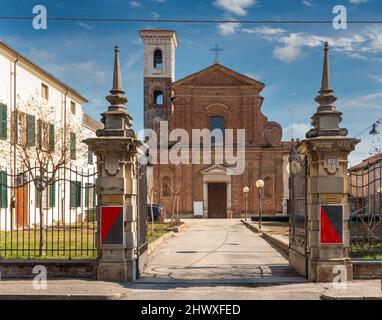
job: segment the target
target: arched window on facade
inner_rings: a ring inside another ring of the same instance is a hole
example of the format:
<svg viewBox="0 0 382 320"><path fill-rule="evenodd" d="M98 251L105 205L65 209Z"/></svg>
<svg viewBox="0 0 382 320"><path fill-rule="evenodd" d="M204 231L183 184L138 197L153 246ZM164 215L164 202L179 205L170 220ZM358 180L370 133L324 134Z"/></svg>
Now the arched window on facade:
<svg viewBox="0 0 382 320"><path fill-rule="evenodd" d="M157 48L154 52L154 68L162 68L163 64L163 57L162 50L158 49Z"/></svg>
<svg viewBox="0 0 382 320"><path fill-rule="evenodd" d="M170 196L171 194L171 178L168 176L164 176L162 179L162 196Z"/></svg>
<svg viewBox="0 0 382 320"><path fill-rule="evenodd" d="M163 105L164 103L164 99L163 92L159 90L155 90L153 96L153 103L159 105Z"/></svg>
<svg viewBox="0 0 382 320"><path fill-rule="evenodd" d="M212 134L212 131L216 130L217 136L213 135L211 137L211 143L214 144L222 144L225 142L224 141L225 121L224 116L211 116L210 119L210 129Z"/></svg>
<svg viewBox="0 0 382 320"><path fill-rule="evenodd" d="M267 198L272 198L273 196L273 192L274 188L273 183L273 179L270 177L266 177L264 180L264 197Z"/></svg>

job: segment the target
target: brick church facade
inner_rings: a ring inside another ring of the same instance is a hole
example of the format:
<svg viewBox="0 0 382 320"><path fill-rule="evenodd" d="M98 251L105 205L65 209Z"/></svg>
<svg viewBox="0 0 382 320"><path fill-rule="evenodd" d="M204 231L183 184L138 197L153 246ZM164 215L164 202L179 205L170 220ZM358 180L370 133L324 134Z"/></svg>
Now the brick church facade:
<svg viewBox="0 0 382 320"><path fill-rule="evenodd" d="M178 210L181 217L201 215L205 218L226 218L243 216L245 210L245 195L242 188L249 187L248 200L248 213L257 214L259 210L259 196L255 184L258 179L264 180L265 184L263 196L263 212L267 214L285 213L288 194L288 175L287 168L290 146L290 142L282 142L282 127L277 123L269 120L261 111L264 98L260 94L266 85L232 70L216 62L207 68L179 80L175 81L175 49L179 45L175 31L154 29L139 31L144 47L144 113L145 128L157 129L161 121L168 121L169 131L181 127L192 137L192 129L212 129L217 128L232 129L235 133L239 129L245 129L245 171L241 174L232 174L231 165L226 163L192 164L155 164L148 168L149 183L153 186L154 203L162 204L169 214L173 210L175 195L178 194ZM191 143L189 143L189 152L192 157Z"/></svg>

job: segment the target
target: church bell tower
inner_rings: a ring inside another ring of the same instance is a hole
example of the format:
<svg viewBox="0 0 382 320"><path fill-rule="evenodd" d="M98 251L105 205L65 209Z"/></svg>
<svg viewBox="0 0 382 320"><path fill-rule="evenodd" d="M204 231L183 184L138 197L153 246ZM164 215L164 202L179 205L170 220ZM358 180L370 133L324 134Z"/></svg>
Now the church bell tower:
<svg viewBox="0 0 382 320"><path fill-rule="evenodd" d="M178 40L176 32L171 30L151 29L146 29L139 32L144 48L144 128L153 128L160 121L168 120L172 113L173 109L171 94L171 84L175 78L175 50L178 45Z"/></svg>

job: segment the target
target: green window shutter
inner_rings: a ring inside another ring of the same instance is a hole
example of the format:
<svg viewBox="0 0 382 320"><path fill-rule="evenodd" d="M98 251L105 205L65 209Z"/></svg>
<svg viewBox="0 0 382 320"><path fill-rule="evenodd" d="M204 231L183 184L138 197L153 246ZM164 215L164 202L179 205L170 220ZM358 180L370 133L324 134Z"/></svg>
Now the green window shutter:
<svg viewBox="0 0 382 320"><path fill-rule="evenodd" d="M53 124L49 124L49 152L54 152L55 148L55 129Z"/></svg>
<svg viewBox="0 0 382 320"><path fill-rule="evenodd" d="M11 122L12 134L11 139L13 144L16 144L18 140L18 114L17 110L11 113Z"/></svg>
<svg viewBox="0 0 382 320"><path fill-rule="evenodd" d="M56 183L54 180L50 186L49 184L49 206L50 208L54 208L56 205Z"/></svg>
<svg viewBox="0 0 382 320"><path fill-rule="evenodd" d="M41 192L37 190L37 187L35 190L35 194L36 198L35 200L36 204L36 208L39 208L40 206L40 194Z"/></svg>
<svg viewBox="0 0 382 320"><path fill-rule="evenodd" d="M92 202L92 207L95 208L96 206L96 197L95 186L96 185L92 184L92 192L93 190L92 195L93 195L92 199L93 197Z"/></svg>
<svg viewBox="0 0 382 320"><path fill-rule="evenodd" d="M3 104L0 104L0 139L2 140L6 140L7 138L7 106Z"/></svg>
<svg viewBox="0 0 382 320"><path fill-rule="evenodd" d="M72 132L70 134L70 158L72 159L76 159L76 134Z"/></svg>
<svg viewBox="0 0 382 320"><path fill-rule="evenodd" d="M42 124L43 126L42 120L39 119L37 122L37 146L40 150L42 147Z"/></svg>
<svg viewBox="0 0 382 320"><path fill-rule="evenodd" d="M5 171L1 171L0 174L0 181L1 185L0 190L0 202L1 200L0 207L3 208L7 208L8 206L8 195L7 190L8 192L7 183L7 174Z"/></svg>
<svg viewBox="0 0 382 320"><path fill-rule="evenodd" d="M85 186L85 193L84 206L89 208L90 207L89 202L89 198L90 188L91 184L90 183L86 183Z"/></svg>
<svg viewBox="0 0 382 320"><path fill-rule="evenodd" d="M32 147L36 145L35 123L35 116L33 115L29 115L29 113L26 117L26 144L28 147Z"/></svg>
<svg viewBox="0 0 382 320"><path fill-rule="evenodd" d="M76 206L76 202L75 204L76 200L75 184L74 182L70 182L70 208L75 208Z"/></svg>
<svg viewBox="0 0 382 320"><path fill-rule="evenodd" d="M88 152L88 164L94 164L94 160L93 159L94 155L93 152L89 151Z"/></svg>
<svg viewBox="0 0 382 320"><path fill-rule="evenodd" d="M77 207L80 207L81 205L81 183L79 182L77 182L77 195L76 193L77 197Z"/></svg>
<svg viewBox="0 0 382 320"><path fill-rule="evenodd" d="M72 208L76 208L81 206L81 186L80 182L76 182L72 181L70 183L70 207Z"/></svg>

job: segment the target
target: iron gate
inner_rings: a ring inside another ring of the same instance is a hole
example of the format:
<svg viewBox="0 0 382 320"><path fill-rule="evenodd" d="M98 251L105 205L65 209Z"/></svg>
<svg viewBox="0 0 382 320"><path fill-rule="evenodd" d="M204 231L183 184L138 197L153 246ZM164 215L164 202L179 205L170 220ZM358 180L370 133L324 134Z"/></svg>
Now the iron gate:
<svg viewBox="0 0 382 320"><path fill-rule="evenodd" d="M87 258L95 259L97 255L96 240L97 224L95 215L96 197L94 187L96 172L93 168L85 170L72 166L66 166L56 167L50 171L35 165L25 170L21 168L13 174L9 173L5 170L0 170L0 258L23 258L27 259L40 258L58 258L62 259Z"/></svg>
<svg viewBox="0 0 382 320"><path fill-rule="evenodd" d="M293 145L290 152L289 163L290 172L289 183L289 200L288 204L289 224L289 243L290 249L295 251L305 257L305 276L307 276L307 232L307 161L306 156L299 154L297 149L297 145Z"/></svg>
<svg viewBox="0 0 382 320"><path fill-rule="evenodd" d="M349 169L349 192L350 214L349 224L350 234L350 257L369 259L382 259L382 163L380 158L373 162L366 162Z"/></svg>
<svg viewBox="0 0 382 320"><path fill-rule="evenodd" d="M138 269L137 271L138 275L143 271L147 263L148 245L147 220L147 178L146 171L148 166L140 164L138 168L138 186L139 194L138 203L138 244L137 249L138 257L138 261L137 265Z"/></svg>

